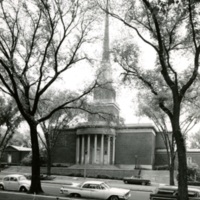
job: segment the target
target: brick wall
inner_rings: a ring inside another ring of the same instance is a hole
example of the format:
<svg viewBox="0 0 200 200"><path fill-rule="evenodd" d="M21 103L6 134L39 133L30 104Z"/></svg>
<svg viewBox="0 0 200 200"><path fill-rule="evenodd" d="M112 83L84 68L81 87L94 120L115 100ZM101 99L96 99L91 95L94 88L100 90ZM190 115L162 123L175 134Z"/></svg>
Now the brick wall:
<svg viewBox="0 0 200 200"><path fill-rule="evenodd" d="M60 134L59 133L59 138L54 149L53 148L52 159L52 163L59 163L73 164L75 163L76 153L76 137L75 130L73 129L69 129L65 130L62 130Z"/></svg>
<svg viewBox="0 0 200 200"><path fill-rule="evenodd" d="M117 132L116 143L116 159L115 157L116 164L124 164L131 165L129 164L142 165L153 165L154 161L155 141L155 135L151 132L148 130L130 129L121 129Z"/></svg>
<svg viewBox="0 0 200 200"><path fill-rule="evenodd" d="M167 153L166 152L162 153L158 153L158 151L155 156L155 166L163 166L168 164L168 160Z"/></svg>
<svg viewBox="0 0 200 200"><path fill-rule="evenodd" d="M166 149L166 148L162 134L164 133L158 132L157 131L156 137L156 141L155 148L158 149ZM170 132L168 134L169 136L170 141L172 137L172 133Z"/></svg>
<svg viewBox="0 0 200 200"><path fill-rule="evenodd" d="M116 130L115 160L115 164L120 165L135 165L143 167L143 169L146 165L148 169L152 169L154 164L155 158L155 132L152 126L146 127L139 126L141 127L132 126L128 127L124 127L120 127L116 128L113 132ZM75 164L76 152L76 129L69 128L69 129L64 130L60 133L59 138L54 151L53 152L53 157L52 162L55 163ZM94 133L100 131L102 132L102 128L92 127L87 127L83 129L78 129L78 131L89 133L92 130ZM111 152L112 150L112 143L111 145ZM112 151L111 156L112 158Z"/></svg>

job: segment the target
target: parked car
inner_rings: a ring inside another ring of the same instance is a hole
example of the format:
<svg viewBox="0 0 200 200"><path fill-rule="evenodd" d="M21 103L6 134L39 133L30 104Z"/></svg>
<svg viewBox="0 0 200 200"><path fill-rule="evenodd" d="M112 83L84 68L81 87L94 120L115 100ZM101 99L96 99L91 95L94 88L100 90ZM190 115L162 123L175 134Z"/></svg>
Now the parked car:
<svg viewBox="0 0 200 200"><path fill-rule="evenodd" d="M124 177L123 179L124 183L129 184L137 184L146 185L150 185L151 183L151 181L147 179L144 179L140 177L130 176L132 177Z"/></svg>
<svg viewBox="0 0 200 200"><path fill-rule="evenodd" d="M178 187L176 186L172 186L166 185L164 186L160 186L155 192L155 193L150 194L150 200L158 200L162 199L169 200L174 199L176 200L178 196ZM189 200L200 200L200 189L190 187L189 186L188 191Z"/></svg>
<svg viewBox="0 0 200 200"><path fill-rule="evenodd" d="M113 188L106 184L105 182L101 181L87 181L79 184L75 183L71 185L63 185L60 189L60 193L63 194L67 194L68 196L79 197L107 200L107 199L112 200L120 200L118 199L126 200L131 196L130 191L131 190L118 188Z"/></svg>
<svg viewBox="0 0 200 200"><path fill-rule="evenodd" d="M3 178L1 182L0 183L0 189L3 190L14 190L24 192L28 191L30 187L31 183L31 181L27 179L24 175L16 174L11 174L13 175L8 175L4 177Z"/></svg>

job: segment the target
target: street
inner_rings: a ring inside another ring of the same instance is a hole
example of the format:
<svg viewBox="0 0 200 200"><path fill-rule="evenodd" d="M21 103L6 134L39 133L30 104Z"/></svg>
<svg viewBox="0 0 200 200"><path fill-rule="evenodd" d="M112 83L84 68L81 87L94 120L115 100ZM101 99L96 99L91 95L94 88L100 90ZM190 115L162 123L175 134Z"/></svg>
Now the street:
<svg viewBox="0 0 200 200"><path fill-rule="evenodd" d="M0 193L0 199L3 200L45 200L54 199L58 200L64 199L62 200L71 199L77 199L75 198L70 198L60 194L59 191L59 190L61 186L60 184L44 183L42 183L42 187L46 195L47 193L48 195L49 196L41 195L34 195L26 194L18 192L14 192L2 191ZM144 191L131 191L131 196L130 200L148 200L150 192ZM80 200L80 198L78 199Z"/></svg>

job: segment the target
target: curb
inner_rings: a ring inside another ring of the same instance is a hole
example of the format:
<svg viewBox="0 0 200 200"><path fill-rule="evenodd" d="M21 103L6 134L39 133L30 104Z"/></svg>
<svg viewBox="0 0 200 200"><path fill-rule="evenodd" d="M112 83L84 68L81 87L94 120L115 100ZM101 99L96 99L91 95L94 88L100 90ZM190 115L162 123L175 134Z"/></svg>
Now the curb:
<svg viewBox="0 0 200 200"><path fill-rule="evenodd" d="M44 195L40 194L29 194L25 193L13 192L8 191L7 193L7 191L3 191L2 194L4 193L7 194L11 195L9 194L16 195L28 196L32 198L33 198L33 200L37 199L37 197L41 198L43 198L41 197L50 199L63 200L72 200L71 198L67 197L58 196L48 195L42 194Z"/></svg>

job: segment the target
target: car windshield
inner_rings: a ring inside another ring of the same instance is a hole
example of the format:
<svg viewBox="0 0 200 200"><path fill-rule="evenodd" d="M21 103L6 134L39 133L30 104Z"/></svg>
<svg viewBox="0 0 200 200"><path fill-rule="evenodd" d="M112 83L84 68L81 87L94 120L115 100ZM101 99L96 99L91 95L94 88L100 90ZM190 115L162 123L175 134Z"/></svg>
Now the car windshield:
<svg viewBox="0 0 200 200"><path fill-rule="evenodd" d="M110 188L106 183L102 183L101 186L101 187L105 189L109 189Z"/></svg>
<svg viewBox="0 0 200 200"><path fill-rule="evenodd" d="M23 180L27 180L25 176L19 176L18 180L23 181Z"/></svg>

